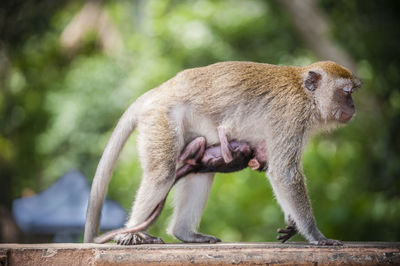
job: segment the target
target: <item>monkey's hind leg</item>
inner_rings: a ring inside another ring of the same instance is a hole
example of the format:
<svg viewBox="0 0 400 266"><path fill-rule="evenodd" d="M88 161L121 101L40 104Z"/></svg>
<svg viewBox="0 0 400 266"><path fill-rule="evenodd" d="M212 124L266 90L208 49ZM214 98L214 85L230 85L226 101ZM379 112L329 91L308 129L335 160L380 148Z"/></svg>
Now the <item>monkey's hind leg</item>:
<svg viewBox="0 0 400 266"><path fill-rule="evenodd" d="M151 182L154 180L145 180L148 178L144 177L138 191L136 197L129 220L125 225L126 228L134 227L144 222L152 213L157 205L166 197L173 182L166 182L159 184ZM114 239L118 244L125 245L152 244L160 244L164 243L161 238L155 237L151 235L144 231L129 233L122 233L117 235Z"/></svg>
<svg viewBox="0 0 400 266"><path fill-rule="evenodd" d="M161 123L156 121L166 121L168 120L150 116L143 124L139 124L138 147L143 174L140 186L137 192L136 196L129 219L125 225L126 228L131 228L143 223L152 213L159 203L163 201L166 197L175 180L175 170L178 153L176 134L170 128L169 123ZM161 239L150 235L144 231L132 233L124 233L117 235L114 239L120 244L125 245L152 244L164 243Z"/></svg>
<svg viewBox="0 0 400 266"><path fill-rule="evenodd" d="M214 243L222 241L214 236L199 234L196 230L200 222L201 216L208 198L211 186L213 181L214 173L198 173L189 175L182 179L176 184L174 196L174 212L168 231L169 234L173 235L178 239L184 242L195 243Z"/></svg>

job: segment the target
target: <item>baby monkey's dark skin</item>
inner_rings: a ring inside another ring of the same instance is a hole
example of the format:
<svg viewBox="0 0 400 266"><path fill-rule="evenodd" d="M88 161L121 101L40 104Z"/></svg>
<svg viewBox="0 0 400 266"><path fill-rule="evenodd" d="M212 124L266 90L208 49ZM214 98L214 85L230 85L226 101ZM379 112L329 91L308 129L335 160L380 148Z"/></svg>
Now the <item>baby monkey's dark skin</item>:
<svg viewBox="0 0 400 266"><path fill-rule="evenodd" d="M238 171L250 166L253 170L265 171L267 167L267 162L263 152L256 149L252 149L246 142L230 141L227 148L231 155L232 160L230 162L226 163L222 155L222 150L225 148L220 145L213 145L206 148L206 139L203 137L197 137L186 146L179 157L178 161L185 164L176 171L176 180L190 173L216 172L227 173Z"/></svg>

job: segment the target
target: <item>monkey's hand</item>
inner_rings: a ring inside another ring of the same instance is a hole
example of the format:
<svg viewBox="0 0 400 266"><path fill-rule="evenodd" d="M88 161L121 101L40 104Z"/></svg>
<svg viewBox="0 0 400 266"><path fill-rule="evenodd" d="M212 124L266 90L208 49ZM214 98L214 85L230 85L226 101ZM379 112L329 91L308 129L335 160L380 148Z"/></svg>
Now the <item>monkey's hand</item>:
<svg viewBox="0 0 400 266"><path fill-rule="evenodd" d="M280 234L283 234L277 236L277 240L282 241L280 242L284 243L297 233L297 231L296 227L292 225L289 225L285 227L285 229L280 228L276 231Z"/></svg>
<svg viewBox="0 0 400 266"><path fill-rule="evenodd" d="M252 158L249 162L248 165L250 168L254 170L258 170L261 166L259 162L256 158Z"/></svg>
<svg viewBox="0 0 400 266"><path fill-rule="evenodd" d="M332 239L322 239L324 240L319 240L317 244L319 245L328 246L341 246L344 244L341 241Z"/></svg>
<svg viewBox="0 0 400 266"><path fill-rule="evenodd" d="M221 152L225 163L227 164L231 162L232 162L233 158L232 151L233 150L230 145L228 140L224 129L222 126L218 126L217 131L218 129L218 134L221 145Z"/></svg>

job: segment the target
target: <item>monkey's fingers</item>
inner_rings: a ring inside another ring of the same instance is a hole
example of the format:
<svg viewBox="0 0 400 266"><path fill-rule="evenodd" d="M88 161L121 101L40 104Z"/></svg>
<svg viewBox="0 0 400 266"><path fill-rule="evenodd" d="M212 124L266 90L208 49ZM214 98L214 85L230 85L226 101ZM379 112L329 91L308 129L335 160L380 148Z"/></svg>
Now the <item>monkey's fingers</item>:
<svg viewBox="0 0 400 266"><path fill-rule="evenodd" d="M219 139L221 144L221 153L225 163L227 164L231 162L233 160L232 149L227 138L224 128L222 126L218 126L217 130L218 130Z"/></svg>
<svg viewBox="0 0 400 266"><path fill-rule="evenodd" d="M318 245L329 246L341 246L344 244L341 241L332 239L325 239L318 241Z"/></svg>
<svg viewBox="0 0 400 266"><path fill-rule="evenodd" d="M197 164L197 159L195 158L191 159L184 160L185 163L192 166L196 166Z"/></svg>
<svg viewBox="0 0 400 266"><path fill-rule="evenodd" d="M280 241L282 242L280 243L284 243L292 237L288 235L279 235L281 236L277 236L277 240Z"/></svg>
<svg viewBox="0 0 400 266"><path fill-rule="evenodd" d="M283 234L287 234L291 231L283 229L279 228L277 231L277 233Z"/></svg>
<svg viewBox="0 0 400 266"><path fill-rule="evenodd" d="M164 244L164 243L162 239L158 237L154 237L144 232L135 232L137 233L132 233L124 234L117 236L116 239L117 244L122 245L131 245L150 244Z"/></svg>
<svg viewBox="0 0 400 266"><path fill-rule="evenodd" d="M285 227L285 229L280 228L276 231L280 234L283 234L277 236L277 240L282 241L280 242L284 243L297 233L297 229L293 226L288 225L288 226Z"/></svg>
<svg viewBox="0 0 400 266"><path fill-rule="evenodd" d="M276 231L279 233L290 234L294 233L293 234L297 233L297 230L293 227L289 225L285 227L285 229L280 228Z"/></svg>

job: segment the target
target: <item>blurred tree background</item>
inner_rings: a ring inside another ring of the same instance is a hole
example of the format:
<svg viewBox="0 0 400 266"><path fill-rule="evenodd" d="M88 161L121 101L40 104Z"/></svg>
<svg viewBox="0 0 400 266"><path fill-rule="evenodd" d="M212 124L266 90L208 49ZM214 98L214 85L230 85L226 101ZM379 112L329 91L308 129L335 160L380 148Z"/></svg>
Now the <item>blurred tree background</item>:
<svg viewBox="0 0 400 266"><path fill-rule="evenodd" d="M304 10L289 1L241 0L202 1L186 0L89 1L67 0L61 1L5 0L0 3L0 224L3 228L11 218L9 210L13 199L42 191L69 169L78 169L91 179L106 143L118 119L127 106L141 94L167 80L183 69L207 65L218 61L241 60L280 64L303 65L322 59L333 59L352 67L364 82L364 87L354 96L359 113L348 125L334 132L313 138L305 152L303 164L316 217L321 230L330 238L353 241L400 241L400 137L400 80L399 69L400 65L398 1L344 1L324 0L292 1L303 3ZM215 235L226 241L274 241L277 228L284 225L283 216L264 174L246 169L238 173L217 175L200 227L201 232ZM139 183L141 173L134 136L128 142L120 158L107 195L129 209ZM176 241L164 232L172 210L169 196L167 207L150 231L168 241ZM2 233L0 241L18 241L12 235L7 237ZM303 240L298 235L294 240Z"/></svg>

